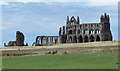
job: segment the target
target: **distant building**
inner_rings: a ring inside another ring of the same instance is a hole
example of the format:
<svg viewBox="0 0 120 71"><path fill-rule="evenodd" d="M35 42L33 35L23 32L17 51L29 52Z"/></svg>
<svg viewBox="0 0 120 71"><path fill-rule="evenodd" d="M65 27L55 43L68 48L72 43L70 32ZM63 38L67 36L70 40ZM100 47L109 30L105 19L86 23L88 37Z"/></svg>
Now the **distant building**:
<svg viewBox="0 0 120 71"><path fill-rule="evenodd" d="M7 47L8 46L28 46L27 42L25 45L24 42L24 36L22 32L18 31L16 33L16 41L9 41L7 46L5 42L4 45L5 46Z"/></svg>
<svg viewBox="0 0 120 71"><path fill-rule="evenodd" d="M112 35L110 29L110 19L108 14L107 16L106 12L104 15L101 15L100 22L101 23L92 23L78 24L80 23L79 18L78 16L76 20L73 15L69 20L69 17L67 17L67 19L66 28L65 26L61 27L60 28L59 32L59 36L61 36L61 43L79 43L88 42L103 41L112 41Z"/></svg>
<svg viewBox="0 0 120 71"><path fill-rule="evenodd" d="M67 17L66 26L60 27L59 30L59 36L37 36L34 43L33 42L32 46L38 46L51 45L61 43L80 43L89 42L104 41L112 41L112 34L110 28L110 18L108 14L107 16L106 12L103 16L102 14L100 18L100 23L88 23L80 24L80 22L79 15L76 20L73 15L70 19L68 15ZM28 46L27 42L26 45L24 43L24 36L22 32L18 31L16 33L16 41L9 41L8 45L6 45L6 43L3 45L6 46Z"/></svg>
<svg viewBox="0 0 120 71"><path fill-rule="evenodd" d="M67 16L66 26L60 27L59 32L59 36L37 36L35 42L34 41L33 46L37 46L50 45L60 43L81 43L88 42L103 41L112 41L112 34L110 30L110 18L108 14L107 16L106 12L103 16L102 14L100 18L100 23L90 23L80 24L80 21L78 16L76 20L73 15L69 20L69 16ZM43 43L44 42L46 43Z"/></svg>

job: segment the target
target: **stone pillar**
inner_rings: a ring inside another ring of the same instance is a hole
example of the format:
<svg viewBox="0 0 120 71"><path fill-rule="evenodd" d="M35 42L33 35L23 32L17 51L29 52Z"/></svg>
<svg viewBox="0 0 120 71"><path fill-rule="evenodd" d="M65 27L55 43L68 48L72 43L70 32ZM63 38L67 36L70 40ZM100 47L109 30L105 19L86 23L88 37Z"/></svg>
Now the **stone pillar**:
<svg viewBox="0 0 120 71"><path fill-rule="evenodd" d="M43 37L40 37L41 41L41 44L43 44Z"/></svg>
<svg viewBox="0 0 120 71"><path fill-rule="evenodd" d="M46 44L47 46L49 42L48 41L48 37L46 37Z"/></svg>
<svg viewBox="0 0 120 71"><path fill-rule="evenodd" d="M77 43L79 43L79 39L77 35Z"/></svg>

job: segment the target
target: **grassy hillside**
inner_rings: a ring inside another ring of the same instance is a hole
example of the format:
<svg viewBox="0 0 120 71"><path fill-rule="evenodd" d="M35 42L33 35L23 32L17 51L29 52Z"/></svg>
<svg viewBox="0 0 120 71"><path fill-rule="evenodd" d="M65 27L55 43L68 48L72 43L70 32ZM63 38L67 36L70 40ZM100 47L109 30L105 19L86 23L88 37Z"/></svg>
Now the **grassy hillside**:
<svg viewBox="0 0 120 71"><path fill-rule="evenodd" d="M24 56L16 57L18 56L14 57L3 57L3 69L117 69L118 67L118 53L116 52L100 52L98 53L87 53L75 54L71 54L55 55L49 55L33 56Z"/></svg>
<svg viewBox="0 0 120 71"><path fill-rule="evenodd" d="M72 48L77 47L115 47L113 46L118 47L116 46L120 45L119 43L118 45L119 41L101 41L99 42L95 42L81 43L70 43L62 44L58 44L50 46L27 46L19 47L15 46L11 47L3 47L5 48L1 47L0 48L0 49L5 50L15 50L22 49L20 50L25 49L33 49L46 48L65 48L74 47Z"/></svg>

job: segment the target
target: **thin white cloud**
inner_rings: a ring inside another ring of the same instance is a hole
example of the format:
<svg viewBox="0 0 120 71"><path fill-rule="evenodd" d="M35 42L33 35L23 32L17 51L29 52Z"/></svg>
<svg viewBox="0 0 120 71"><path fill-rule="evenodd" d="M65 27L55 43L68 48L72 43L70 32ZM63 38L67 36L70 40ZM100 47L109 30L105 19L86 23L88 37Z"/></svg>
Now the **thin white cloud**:
<svg viewBox="0 0 120 71"><path fill-rule="evenodd" d="M8 5L9 3L5 1L0 1L0 5Z"/></svg>
<svg viewBox="0 0 120 71"><path fill-rule="evenodd" d="M85 0L6 0L4 1L11 2L25 2L23 3L32 2L85 2Z"/></svg>
<svg viewBox="0 0 120 71"><path fill-rule="evenodd" d="M8 2L21 2L25 3L34 2L43 2L47 3L52 2L85 2L86 3L85 6L107 6L114 5L118 4L119 0L5 0L0 3L0 4L4 5L8 5Z"/></svg>
<svg viewBox="0 0 120 71"><path fill-rule="evenodd" d="M110 2L118 2L120 0L88 0L90 1L86 0L89 2L106 2L106 4Z"/></svg>
<svg viewBox="0 0 120 71"><path fill-rule="evenodd" d="M107 1L109 0L101 0L103 1L96 0L98 1L94 0L90 0L92 1L86 3L85 5L88 6L107 6L118 5L118 0L114 0L113 2L113 0Z"/></svg>
<svg viewBox="0 0 120 71"><path fill-rule="evenodd" d="M110 2L112 3L120 1L118 0L5 0L3 1L12 2L105 2L106 4Z"/></svg>

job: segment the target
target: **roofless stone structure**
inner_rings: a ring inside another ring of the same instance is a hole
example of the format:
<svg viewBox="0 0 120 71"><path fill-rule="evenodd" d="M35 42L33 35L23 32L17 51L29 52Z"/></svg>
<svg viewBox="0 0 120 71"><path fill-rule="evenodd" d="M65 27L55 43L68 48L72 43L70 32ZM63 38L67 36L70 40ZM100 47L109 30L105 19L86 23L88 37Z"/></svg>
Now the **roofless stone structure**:
<svg viewBox="0 0 120 71"><path fill-rule="evenodd" d="M59 36L37 36L35 42L33 43L33 47L35 44L35 46L50 45L60 43L83 43L88 42L103 41L112 41L112 34L110 30L110 19L109 14L108 16L105 12L104 15L101 15L100 20L100 22L98 23L86 23L82 24L82 22L80 25L80 23L79 15L76 20L74 16L73 15L70 19L68 15L67 17L66 24L66 26L63 26L59 28Z"/></svg>
<svg viewBox="0 0 120 71"><path fill-rule="evenodd" d="M9 41L7 46L6 43L4 43L4 47L5 45L6 47L9 46L28 46L28 43L24 44L24 36L22 32L18 31L16 33L16 41Z"/></svg>
<svg viewBox="0 0 120 71"><path fill-rule="evenodd" d="M77 20L73 15L70 19L68 15L67 17L66 24L66 26L63 26L59 28L59 36L37 36L34 43L33 42L32 46L38 46L51 45L61 43L82 43L89 42L104 41L112 41L112 34L110 28L110 19L109 14L108 16L105 12L104 15L101 15L100 20L100 22L98 23L80 23L80 20L78 15ZM16 34L16 41L11 41L7 44L9 45L4 44L4 46L21 46L25 46L24 41L24 37L23 33L22 33L19 31L17 31ZM28 45L27 43L26 45Z"/></svg>

